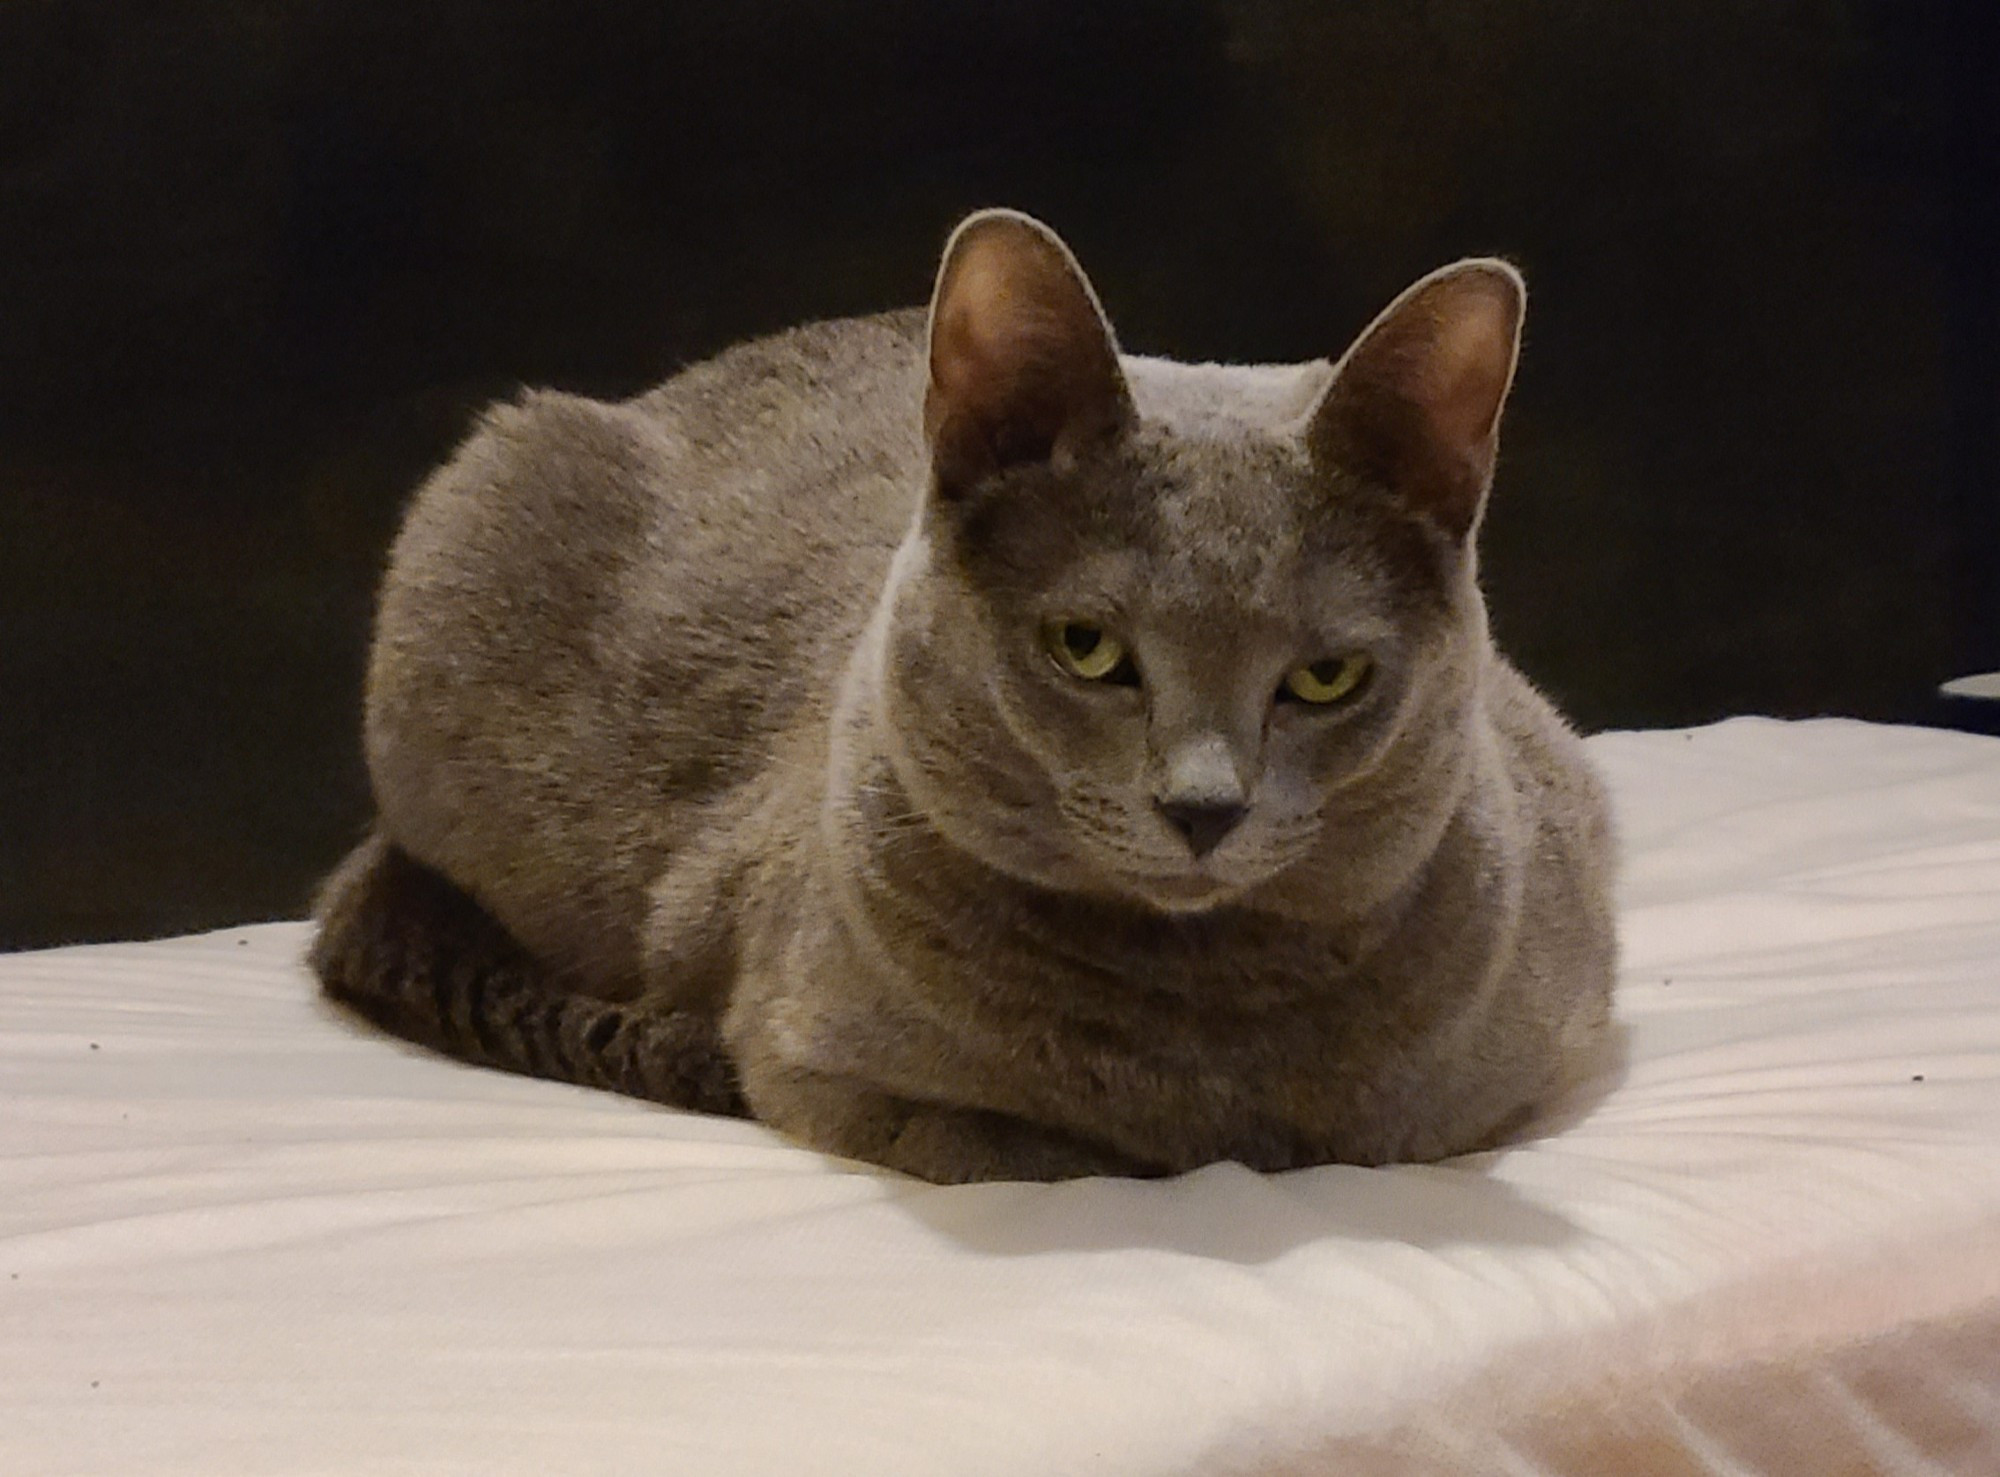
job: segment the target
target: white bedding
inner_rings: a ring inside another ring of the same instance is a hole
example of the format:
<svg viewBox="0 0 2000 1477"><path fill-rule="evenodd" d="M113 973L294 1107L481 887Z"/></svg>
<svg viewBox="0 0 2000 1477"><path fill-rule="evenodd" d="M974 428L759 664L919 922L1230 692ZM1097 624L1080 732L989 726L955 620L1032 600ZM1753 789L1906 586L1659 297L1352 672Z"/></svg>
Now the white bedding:
<svg viewBox="0 0 2000 1477"><path fill-rule="evenodd" d="M1688 733L1611 734L1590 741L1617 794L1628 858L1622 896L1630 1070L1618 1084L1508 1150L1433 1167L1330 1168L1268 1178L1220 1165L1175 1181L935 1188L816 1156L758 1128L453 1064L372 1034L323 1008L298 963L303 925L0 958L0 1475L236 1473L1149 1474L1627 1471L2000 1473L2000 740L1854 723L1740 720Z"/></svg>

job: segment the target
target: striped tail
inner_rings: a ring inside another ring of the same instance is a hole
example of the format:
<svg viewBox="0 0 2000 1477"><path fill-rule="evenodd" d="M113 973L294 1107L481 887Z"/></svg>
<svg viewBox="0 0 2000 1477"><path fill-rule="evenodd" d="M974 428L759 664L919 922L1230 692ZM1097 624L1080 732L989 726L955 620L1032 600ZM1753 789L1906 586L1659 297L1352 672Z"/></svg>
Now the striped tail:
<svg viewBox="0 0 2000 1477"><path fill-rule="evenodd" d="M377 834L356 848L326 883L316 904L317 930L308 958L327 995L396 1036L481 1065L609 1090L703 1112L744 1115L746 1111L715 1020L693 1012L649 1010L562 990L510 935L466 894Z"/></svg>

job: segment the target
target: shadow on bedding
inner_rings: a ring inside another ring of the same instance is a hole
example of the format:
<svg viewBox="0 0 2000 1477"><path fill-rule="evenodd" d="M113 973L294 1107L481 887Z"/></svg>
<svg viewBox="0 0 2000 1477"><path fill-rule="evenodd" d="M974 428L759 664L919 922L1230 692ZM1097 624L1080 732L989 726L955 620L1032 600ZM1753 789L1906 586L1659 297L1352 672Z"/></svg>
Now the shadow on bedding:
<svg viewBox="0 0 2000 1477"><path fill-rule="evenodd" d="M1467 1246L1562 1248L1581 1234L1572 1222L1483 1171L1492 1154L1446 1164L1375 1169L1335 1165L1268 1176L1235 1164L1216 1164L1169 1181L1089 1180L1047 1185L991 1184L923 1189L899 1202L909 1215L968 1251L1000 1256L1147 1249L1240 1264L1266 1264L1307 1245L1331 1241L1398 1242L1422 1251Z"/></svg>

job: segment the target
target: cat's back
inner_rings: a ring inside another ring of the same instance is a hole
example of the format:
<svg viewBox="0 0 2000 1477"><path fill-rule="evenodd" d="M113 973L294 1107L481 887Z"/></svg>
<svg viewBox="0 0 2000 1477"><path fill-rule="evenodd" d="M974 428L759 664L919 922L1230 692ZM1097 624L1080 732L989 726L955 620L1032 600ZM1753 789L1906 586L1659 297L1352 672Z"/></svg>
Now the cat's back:
<svg viewBox="0 0 2000 1477"><path fill-rule="evenodd" d="M379 811L389 832L414 855L454 877L542 953L559 956L610 949L636 925L640 880L660 867L698 809L757 775L783 731L819 722L848 649L870 613L921 486L921 314L902 313L820 323L737 346L624 403L539 391L494 409L414 500L392 554L381 598L369 683L365 740Z"/></svg>
<svg viewBox="0 0 2000 1477"><path fill-rule="evenodd" d="M922 458L919 417L922 314L902 312L816 323L738 345L682 370L650 391L623 402L605 402L559 392L533 391L490 409L452 461L417 494L393 555L391 578L449 567L461 581L504 583L530 572L545 578L577 571L600 577L609 570L640 576L683 565L697 596L714 583L759 579L765 567L829 545L895 543L909 522Z"/></svg>
<svg viewBox="0 0 2000 1477"><path fill-rule="evenodd" d="M907 310L866 317L818 322L747 342L685 370L614 410L630 415L656 443L670 487L653 508L661 531L691 539L691 554L722 537L755 541L736 555L781 558L814 548L897 542L909 524L926 459L921 438L923 312Z"/></svg>

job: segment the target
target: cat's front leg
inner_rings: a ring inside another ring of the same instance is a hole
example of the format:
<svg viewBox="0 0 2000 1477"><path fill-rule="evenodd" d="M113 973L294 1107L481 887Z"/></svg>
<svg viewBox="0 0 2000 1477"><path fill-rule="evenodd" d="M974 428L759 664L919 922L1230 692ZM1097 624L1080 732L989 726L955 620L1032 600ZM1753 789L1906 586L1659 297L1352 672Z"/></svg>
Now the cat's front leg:
<svg viewBox="0 0 2000 1477"><path fill-rule="evenodd" d="M1110 1149L1003 1113L905 1099L851 1078L786 1066L755 1073L747 1095L755 1117L825 1152L875 1163L940 1184L1000 1180L1051 1181L1098 1176L1151 1176L1161 1172Z"/></svg>

